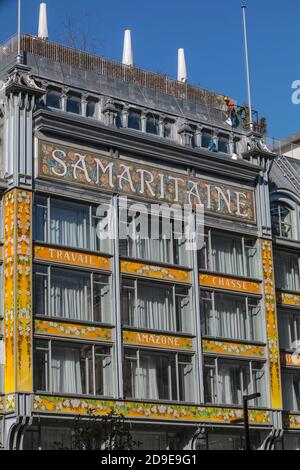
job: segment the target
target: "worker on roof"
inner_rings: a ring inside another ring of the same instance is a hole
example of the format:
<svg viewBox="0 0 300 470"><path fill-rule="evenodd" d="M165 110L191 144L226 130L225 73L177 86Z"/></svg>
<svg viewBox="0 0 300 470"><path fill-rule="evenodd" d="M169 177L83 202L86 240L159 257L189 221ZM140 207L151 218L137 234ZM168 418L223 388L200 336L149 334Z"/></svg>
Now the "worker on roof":
<svg viewBox="0 0 300 470"><path fill-rule="evenodd" d="M226 110L227 118L225 122L229 125L233 127L237 127L239 124L239 122L236 111L234 101L226 96L224 96L224 100L227 106L227 112Z"/></svg>

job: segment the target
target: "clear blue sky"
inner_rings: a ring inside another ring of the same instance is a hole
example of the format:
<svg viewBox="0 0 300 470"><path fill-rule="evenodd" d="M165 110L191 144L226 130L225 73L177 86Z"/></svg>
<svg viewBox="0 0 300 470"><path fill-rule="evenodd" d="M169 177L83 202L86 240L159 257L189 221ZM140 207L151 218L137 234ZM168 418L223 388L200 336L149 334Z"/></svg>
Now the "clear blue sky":
<svg viewBox="0 0 300 470"><path fill-rule="evenodd" d="M94 52L112 59L121 60L123 31L127 28L132 30L135 66L176 77L177 47L185 48L190 83L197 85L235 97L241 105L246 99L246 90L241 9L242 0L153 0L149 1L137 0L48 0L49 35L51 40L63 42L66 34L65 22L68 17L73 17L78 29L92 30ZM300 39L299 30L300 0L247 0L249 50L252 84L253 104L261 116L265 115L268 120L268 134L273 137L284 137L300 130L300 105L296 106L291 101L291 83L300 78L299 61ZM2 42L16 31L17 0L0 0L0 41ZM23 0L22 31L33 34L37 32L37 24L39 0Z"/></svg>

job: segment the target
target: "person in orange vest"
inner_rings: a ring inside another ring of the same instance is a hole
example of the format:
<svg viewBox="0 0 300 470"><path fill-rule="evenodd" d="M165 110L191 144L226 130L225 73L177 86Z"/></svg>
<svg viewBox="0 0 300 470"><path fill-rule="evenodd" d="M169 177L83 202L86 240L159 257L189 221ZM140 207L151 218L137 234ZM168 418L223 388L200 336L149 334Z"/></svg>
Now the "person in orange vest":
<svg viewBox="0 0 300 470"><path fill-rule="evenodd" d="M224 100L227 106L227 118L226 123L233 127L237 127L239 123L236 112L235 107L234 101L230 99L226 96L224 96Z"/></svg>

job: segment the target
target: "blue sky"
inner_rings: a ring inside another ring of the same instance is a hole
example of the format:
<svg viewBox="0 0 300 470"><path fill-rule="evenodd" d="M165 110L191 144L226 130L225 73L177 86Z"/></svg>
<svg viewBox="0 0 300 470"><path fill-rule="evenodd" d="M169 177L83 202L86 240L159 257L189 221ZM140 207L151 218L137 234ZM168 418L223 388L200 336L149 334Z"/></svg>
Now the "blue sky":
<svg viewBox="0 0 300 470"><path fill-rule="evenodd" d="M80 37L80 30L92 31L92 51L117 61L121 59L123 31L127 28L132 30L135 65L153 71L176 77L177 47L185 47L189 79L190 83L226 94L236 98L240 104L246 101L246 89L241 9L242 0L153 0L145 2L141 0L101 0L48 0L49 35L51 40L63 42L67 32L65 25L67 18L72 17ZM273 137L282 138L300 130L300 106L291 103L291 85L294 80L300 79L299 60L300 39L299 30L300 4L299 0L247 0L249 51L253 101L254 108L268 118L268 134ZM2 42L16 31L17 11L17 0L0 0L0 41ZM37 30L39 0L22 0L23 7L22 24L22 31L35 34Z"/></svg>

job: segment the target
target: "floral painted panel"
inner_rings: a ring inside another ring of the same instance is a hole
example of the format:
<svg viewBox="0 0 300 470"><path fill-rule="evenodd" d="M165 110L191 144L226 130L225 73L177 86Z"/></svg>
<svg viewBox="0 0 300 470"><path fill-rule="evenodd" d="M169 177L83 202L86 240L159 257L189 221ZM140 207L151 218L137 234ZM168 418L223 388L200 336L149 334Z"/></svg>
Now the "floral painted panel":
<svg viewBox="0 0 300 470"><path fill-rule="evenodd" d="M91 326L87 326L79 324L75 324L58 322L38 320L35 320L35 334L41 334L57 336L70 337L81 339L84 339L100 341L112 341L112 329Z"/></svg>
<svg viewBox="0 0 300 470"><path fill-rule="evenodd" d="M121 265L120 269L123 274L130 274L138 276L160 279L161 280L169 281L186 283L190 283L190 272L188 271L177 269L151 265L145 264L143 263L124 260L121 260Z"/></svg>
<svg viewBox="0 0 300 470"><path fill-rule="evenodd" d="M265 348L262 346L246 344L229 342L209 340L203 339L202 344L203 352L208 353L220 354L227 355L235 355L245 357L261 358L265 358L266 356L265 352Z"/></svg>
<svg viewBox="0 0 300 470"><path fill-rule="evenodd" d="M278 292L277 297L278 302L279 304L288 306L293 307L300 308L300 294L294 294L282 292Z"/></svg>
<svg viewBox="0 0 300 470"><path fill-rule="evenodd" d="M275 409L282 409L280 365L279 345L278 338L278 330L276 308L276 299L274 275L273 255L272 250L272 244L271 240L261 240L262 253L263 281L265 311L267 331L267 344L269 363L270 389L271 393L271 406Z"/></svg>
<svg viewBox="0 0 300 470"><path fill-rule="evenodd" d="M127 331L123 331L123 340L124 344L133 344L138 345L155 347L159 348L174 349L193 350L193 339L191 338L181 337L143 332Z"/></svg>
<svg viewBox="0 0 300 470"><path fill-rule="evenodd" d="M295 367L299 367L300 365L300 356L298 353L292 354L293 353L282 352L281 355L281 364L285 366Z"/></svg>
<svg viewBox="0 0 300 470"><path fill-rule="evenodd" d="M300 429L300 414L296 414L288 413L283 415L283 427L286 429Z"/></svg>
<svg viewBox="0 0 300 470"><path fill-rule="evenodd" d="M39 395L33 396L33 411L37 413L76 414L88 414L89 410L93 410L94 414L101 415L109 414L113 410L117 413L123 414L126 418L141 419L151 419L186 422L221 423L229 424L238 420L243 421L243 410L234 408L224 408L187 405L159 404L136 402L127 402L107 401L92 399L71 398ZM250 423L254 425L271 425L271 420L270 412L266 410L249 410L249 417Z"/></svg>

